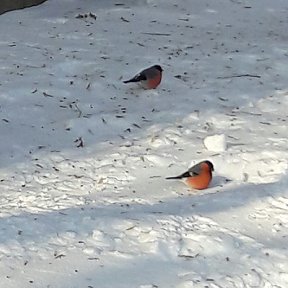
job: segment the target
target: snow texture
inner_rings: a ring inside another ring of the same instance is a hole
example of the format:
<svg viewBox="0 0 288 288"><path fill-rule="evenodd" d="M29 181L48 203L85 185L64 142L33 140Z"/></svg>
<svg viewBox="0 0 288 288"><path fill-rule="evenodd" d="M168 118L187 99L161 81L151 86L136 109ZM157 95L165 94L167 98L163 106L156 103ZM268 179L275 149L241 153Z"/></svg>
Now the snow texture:
<svg viewBox="0 0 288 288"><path fill-rule="evenodd" d="M49 0L40 6L4 14L0 18L0 131L1 135L0 150L0 287L11 288L111 288L256 288L288 288L288 173L287 127L288 115L288 65L287 24L288 2L283 0L226 1L196 0L97 0ZM165 176L177 175L201 160L210 160L216 168L210 188L200 192L190 190L181 182L165 180ZM159 64L164 68L162 84L156 90L144 90L134 84L124 85L122 80L153 64Z"/></svg>
<svg viewBox="0 0 288 288"><path fill-rule="evenodd" d="M207 149L211 151L218 152L223 152L226 150L227 146L226 142L226 138L224 134L215 134L217 135L207 136L204 140L204 144Z"/></svg>

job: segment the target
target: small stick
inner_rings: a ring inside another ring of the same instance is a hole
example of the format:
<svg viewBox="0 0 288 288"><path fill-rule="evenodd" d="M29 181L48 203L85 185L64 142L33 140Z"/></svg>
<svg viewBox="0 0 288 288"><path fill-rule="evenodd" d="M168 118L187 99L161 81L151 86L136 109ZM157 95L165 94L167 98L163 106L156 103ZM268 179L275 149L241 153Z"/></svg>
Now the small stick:
<svg viewBox="0 0 288 288"><path fill-rule="evenodd" d="M143 34L157 36L171 36L171 34L167 33L159 33L145 32L140 33Z"/></svg>
<svg viewBox="0 0 288 288"><path fill-rule="evenodd" d="M248 77L257 78L261 78L261 77L260 75L246 74L242 74L238 75L226 76L220 77L222 76L217 77L217 79L226 79L233 78Z"/></svg>

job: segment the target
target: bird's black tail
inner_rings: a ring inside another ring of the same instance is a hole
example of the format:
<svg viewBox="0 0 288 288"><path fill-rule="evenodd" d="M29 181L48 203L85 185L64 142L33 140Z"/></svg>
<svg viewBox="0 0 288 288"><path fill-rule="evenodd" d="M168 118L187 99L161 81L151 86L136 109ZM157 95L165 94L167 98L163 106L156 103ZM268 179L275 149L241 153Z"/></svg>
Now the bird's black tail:
<svg viewBox="0 0 288 288"><path fill-rule="evenodd" d="M135 82L139 82L139 80L137 80L134 78L131 79L123 81L123 83L124 83L127 84L125 83Z"/></svg>
<svg viewBox="0 0 288 288"><path fill-rule="evenodd" d="M125 83L136 82L147 80L147 78L144 74L140 73L141 74L138 74L134 77L128 80L122 82L124 83L127 84Z"/></svg>
<svg viewBox="0 0 288 288"><path fill-rule="evenodd" d="M177 176L167 177L165 179L169 180L176 179L182 179L183 178L182 175Z"/></svg>
<svg viewBox="0 0 288 288"><path fill-rule="evenodd" d="M190 177L191 175L189 171L186 172L182 174L177 176L168 177L164 178L169 180L172 179L181 179Z"/></svg>

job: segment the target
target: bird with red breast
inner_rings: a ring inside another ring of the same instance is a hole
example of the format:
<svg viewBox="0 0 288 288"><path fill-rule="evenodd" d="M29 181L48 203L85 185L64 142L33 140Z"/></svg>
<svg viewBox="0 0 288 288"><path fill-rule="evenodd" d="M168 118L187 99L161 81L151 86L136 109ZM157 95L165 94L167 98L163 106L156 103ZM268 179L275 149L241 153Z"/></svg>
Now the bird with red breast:
<svg viewBox="0 0 288 288"><path fill-rule="evenodd" d="M136 75L132 78L128 80L123 81L123 83L132 83L134 82L139 83L146 89L154 89L158 87L158 86L161 82L162 78L162 74L163 70L161 66L159 65L154 65L150 67L143 70Z"/></svg>
<svg viewBox="0 0 288 288"><path fill-rule="evenodd" d="M198 163L190 168L185 172L178 176L168 177L165 179L177 179L184 180L187 186L193 189L201 190L206 189L209 185L212 179L212 171L214 171L214 167L212 163L210 161L206 160L199 163Z"/></svg>

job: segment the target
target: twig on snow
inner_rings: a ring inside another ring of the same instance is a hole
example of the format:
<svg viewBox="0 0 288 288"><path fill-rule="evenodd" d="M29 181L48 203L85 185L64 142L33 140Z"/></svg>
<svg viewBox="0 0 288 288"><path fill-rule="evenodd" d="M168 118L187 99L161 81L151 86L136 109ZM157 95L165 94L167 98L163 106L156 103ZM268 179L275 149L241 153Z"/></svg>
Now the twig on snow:
<svg viewBox="0 0 288 288"><path fill-rule="evenodd" d="M171 36L171 34L169 33L159 33L153 32L155 33L151 32L142 32L141 34L149 35L156 36Z"/></svg>
<svg viewBox="0 0 288 288"><path fill-rule="evenodd" d="M220 76L216 78L219 79L226 79L235 78L246 77L257 78L261 78L261 76L260 75L246 74L240 74L238 75L224 76Z"/></svg>

